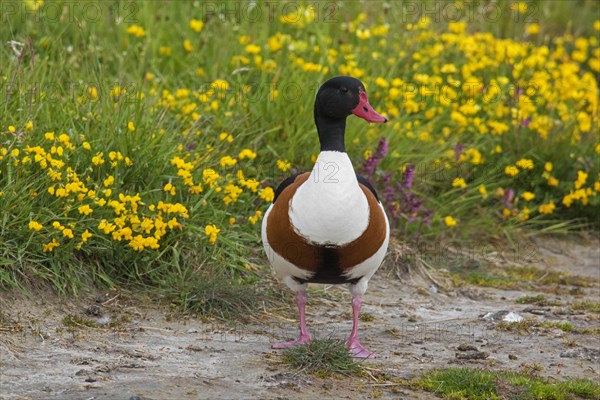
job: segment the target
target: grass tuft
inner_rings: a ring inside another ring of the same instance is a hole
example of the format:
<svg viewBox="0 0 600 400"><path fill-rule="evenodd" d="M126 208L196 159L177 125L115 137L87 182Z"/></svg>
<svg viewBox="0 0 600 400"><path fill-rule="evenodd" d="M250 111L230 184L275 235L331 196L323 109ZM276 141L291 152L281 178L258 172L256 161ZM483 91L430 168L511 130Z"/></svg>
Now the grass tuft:
<svg viewBox="0 0 600 400"><path fill-rule="evenodd" d="M594 313L600 313L600 302L596 302L589 300L585 300L577 302L572 302L568 305L571 310L582 311L588 311Z"/></svg>
<svg viewBox="0 0 600 400"><path fill-rule="evenodd" d="M541 295L530 296L526 295L515 300L516 303L521 304L533 304L539 306L560 306L562 303L558 301L548 300L545 296Z"/></svg>
<svg viewBox="0 0 600 400"><path fill-rule="evenodd" d="M429 371L418 377L412 379L408 384L412 388L430 391L445 399L458 399L481 400L511 398L549 400L569 400L575 398L593 399L600 397L600 385L588 379L572 378L562 381L552 381L528 373L507 371L493 371L464 367L466 368L453 368Z"/></svg>
<svg viewBox="0 0 600 400"><path fill-rule="evenodd" d="M316 375L320 377L327 377L338 374L343 375L353 375L358 374L362 371L362 367L356 363L346 348L344 342L340 340L326 339L314 340L310 343L285 350L284 355L284 361L293 367L308 373Z"/></svg>
<svg viewBox="0 0 600 400"><path fill-rule="evenodd" d="M199 271L179 278L173 279L166 288L161 289L168 300L185 314L196 314L202 318L228 319L249 316L256 312L263 302L271 297L263 293L258 293L256 285L251 285L252 280L236 279L215 268L209 268Z"/></svg>

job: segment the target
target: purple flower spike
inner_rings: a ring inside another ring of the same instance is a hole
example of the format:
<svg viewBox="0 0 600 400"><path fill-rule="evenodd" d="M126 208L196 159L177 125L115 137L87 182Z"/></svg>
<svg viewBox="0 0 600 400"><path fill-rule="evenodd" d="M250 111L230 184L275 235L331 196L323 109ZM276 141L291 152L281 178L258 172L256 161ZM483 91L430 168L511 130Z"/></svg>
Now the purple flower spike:
<svg viewBox="0 0 600 400"><path fill-rule="evenodd" d="M412 164L407 166L403 174L403 187L410 190L412 186L413 183L414 173L415 168Z"/></svg>
<svg viewBox="0 0 600 400"><path fill-rule="evenodd" d="M379 158L383 158L387 155L388 147L388 143L386 139L387 138L382 137L379 142L377 147L376 154Z"/></svg>
<svg viewBox="0 0 600 400"><path fill-rule="evenodd" d="M503 203L507 208L511 208L512 207L512 203L511 205L515 193L513 189L507 189L504 193Z"/></svg>
<svg viewBox="0 0 600 400"><path fill-rule="evenodd" d="M460 142L456 144L454 148L455 158L458 161L463 153L463 146Z"/></svg>
<svg viewBox="0 0 600 400"><path fill-rule="evenodd" d="M388 148L388 143L385 138L381 138L378 144L375 154L371 155L364 163L363 166L364 174L368 177L372 177L374 174L377 166L382 158L386 156Z"/></svg>

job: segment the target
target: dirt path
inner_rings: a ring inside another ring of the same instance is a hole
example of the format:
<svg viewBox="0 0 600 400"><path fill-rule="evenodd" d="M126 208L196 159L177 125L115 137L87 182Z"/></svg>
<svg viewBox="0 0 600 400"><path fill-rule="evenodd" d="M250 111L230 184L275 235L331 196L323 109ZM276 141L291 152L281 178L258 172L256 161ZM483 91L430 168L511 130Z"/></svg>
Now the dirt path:
<svg viewBox="0 0 600 400"><path fill-rule="evenodd" d="M196 318L169 318L167 310L140 304L115 293L89 295L69 304L47 295L42 299L22 299L6 293L1 294L0 347L0 399L182 399L215 398L226 399L399 398L422 399L436 398L434 394L412 391L395 383L396 378L411 378L433 367L474 366L502 370L527 370L555 378L582 377L598 380L600 355L598 313L573 306L587 299L597 303L600 295L600 257L598 240L583 244L546 239L536 242L536 260L522 268L537 268L538 274L528 281L527 290L480 286L466 286L447 289L433 287L431 282L417 274L399 279L396 269L389 267L379 272L372 281L364 302L364 320L361 327L363 343L378 354L378 358L364 363L372 377L326 380L291 371L281 363L280 353L269 348L272 340L296 336L295 310L267 310L264 323L242 324L205 323ZM317 287L309 292L308 322L316 338L346 338L351 326L350 297L343 287ZM525 330L500 330L497 322L483 319L484 314L503 310L513 311L526 319ZM552 305L516 304L517 297L540 294ZM100 329L81 326L91 319L117 326ZM572 330L561 328L555 322L570 322ZM456 350L461 345L475 347L466 351ZM568 280L555 272L568 272ZM497 266L501 269L513 264Z"/></svg>

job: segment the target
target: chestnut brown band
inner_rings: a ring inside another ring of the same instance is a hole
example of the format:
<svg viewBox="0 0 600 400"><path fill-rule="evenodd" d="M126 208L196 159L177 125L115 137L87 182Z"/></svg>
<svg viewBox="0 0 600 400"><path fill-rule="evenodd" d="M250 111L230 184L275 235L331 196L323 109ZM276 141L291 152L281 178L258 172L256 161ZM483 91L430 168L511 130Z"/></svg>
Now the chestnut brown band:
<svg viewBox="0 0 600 400"><path fill-rule="evenodd" d="M324 245L316 245L309 242L294 230L289 217L289 209L291 200L297 189L310 177L308 172L297 177L294 182L282 191L269 214L267 222L267 239L272 250L285 259L299 268L316 273L320 269L327 269L332 272L336 270L342 273L366 260L378 251L386 239L386 220L378 201L368 188L361 184L359 184L368 201L369 211L369 223L367 228L360 237L349 243L342 246Z"/></svg>

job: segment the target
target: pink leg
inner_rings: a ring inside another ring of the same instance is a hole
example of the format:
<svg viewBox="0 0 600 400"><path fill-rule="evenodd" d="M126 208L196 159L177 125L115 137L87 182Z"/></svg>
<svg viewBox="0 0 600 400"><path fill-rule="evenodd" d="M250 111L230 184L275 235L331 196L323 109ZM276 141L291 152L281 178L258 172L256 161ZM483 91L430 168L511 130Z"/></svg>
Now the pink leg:
<svg viewBox="0 0 600 400"><path fill-rule="evenodd" d="M301 290L296 293L296 304L298 308L300 319L300 335L297 339L292 341L284 342L273 343L271 347L274 349L282 349L294 347L303 344L307 343L311 341L311 337L306 325L305 314L305 308L307 301L307 296L305 291Z"/></svg>
<svg viewBox="0 0 600 400"><path fill-rule="evenodd" d="M360 311L361 305L361 295L354 295L352 299L353 319L353 325L352 330L350 336L346 342L347 347L349 351L353 357L362 358L374 358L375 354L368 350L363 347L360 343L358 335L358 319Z"/></svg>

